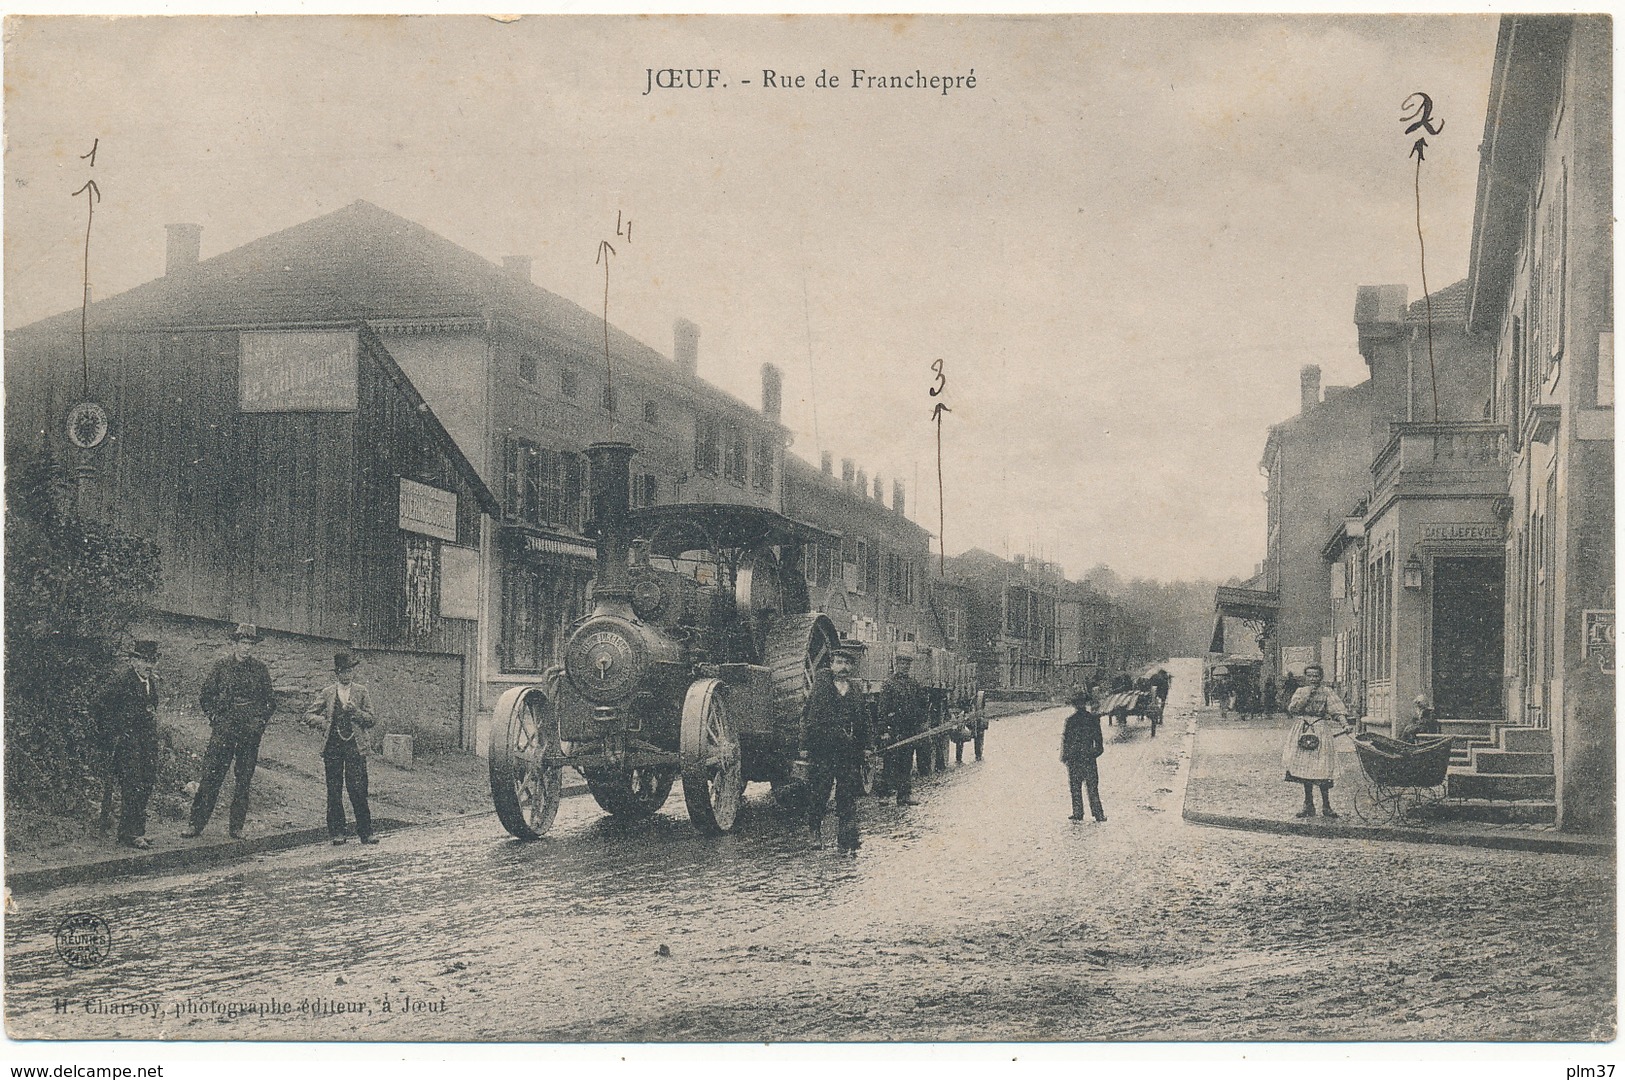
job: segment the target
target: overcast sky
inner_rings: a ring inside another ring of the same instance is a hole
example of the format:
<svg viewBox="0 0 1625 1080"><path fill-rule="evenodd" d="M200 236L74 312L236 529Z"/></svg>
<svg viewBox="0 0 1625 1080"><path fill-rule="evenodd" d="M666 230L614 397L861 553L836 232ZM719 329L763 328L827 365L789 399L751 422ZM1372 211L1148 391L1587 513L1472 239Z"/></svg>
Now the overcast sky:
<svg viewBox="0 0 1625 1080"><path fill-rule="evenodd" d="M1043 551L1077 575L1102 560L1127 577L1247 576L1262 555L1264 509L1257 466L1268 426L1297 410L1299 366L1317 362L1331 385L1363 380L1351 314L1358 284L1405 283L1420 298L1412 161L1399 106L1412 90L1429 92L1446 127L1430 143L1421 181L1429 283L1436 290L1464 276L1496 25L1494 17L1153 16L528 18L507 24L480 17L10 21L6 46L5 325L11 328L75 306L80 287L85 201L68 195L93 174L101 191L90 258L96 295L111 295L162 274L165 223L201 223L205 257L365 198L486 256L534 255L536 282L597 312L604 283L593 256L621 213L635 229L612 266L610 320L668 355L675 316L701 324L701 375L755 404L762 361L782 366L795 451L815 462L822 448L911 487L913 516L937 528L931 361L942 357L948 381L943 436L947 550ZM974 90L854 89L852 68L874 74L976 75ZM646 91L648 68L717 69L715 89ZM762 69L807 76L805 89L766 89ZM822 69L842 80L834 90L811 85ZM94 174L78 157L100 138Z"/></svg>

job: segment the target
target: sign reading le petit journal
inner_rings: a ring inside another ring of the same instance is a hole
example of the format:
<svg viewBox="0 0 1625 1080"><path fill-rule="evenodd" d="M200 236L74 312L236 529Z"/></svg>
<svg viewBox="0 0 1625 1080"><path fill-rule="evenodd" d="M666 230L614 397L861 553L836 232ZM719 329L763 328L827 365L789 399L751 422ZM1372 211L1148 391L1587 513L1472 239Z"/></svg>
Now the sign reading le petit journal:
<svg viewBox="0 0 1625 1080"><path fill-rule="evenodd" d="M357 334L353 331L246 331L241 334L239 380L239 408L245 412L351 412L357 409Z"/></svg>

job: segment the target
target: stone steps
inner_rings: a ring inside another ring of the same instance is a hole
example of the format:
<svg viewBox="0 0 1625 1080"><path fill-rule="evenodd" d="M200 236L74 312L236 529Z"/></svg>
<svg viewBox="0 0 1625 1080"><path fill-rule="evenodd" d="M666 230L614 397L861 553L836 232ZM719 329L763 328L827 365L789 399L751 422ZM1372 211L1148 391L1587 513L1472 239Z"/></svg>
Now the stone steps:
<svg viewBox="0 0 1625 1080"><path fill-rule="evenodd" d="M1452 766L1447 774L1446 793L1450 799L1507 801L1526 800L1550 800L1555 798L1555 776L1551 774L1487 773Z"/></svg>
<svg viewBox="0 0 1625 1080"><path fill-rule="evenodd" d="M1552 753L1522 753L1491 747L1475 747L1471 750L1469 767L1478 773L1502 775L1508 774L1521 775L1552 775L1554 771L1554 761Z"/></svg>
<svg viewBox="0 0 1625 1080"><path fill-rule="evenodd" d="M1448 801L1418 809L1416 816L1432 820L1446 820L1469 821L1497 824L1524 824L1551 825L1556 823L1556 803L1549 799L1526 799L1512 800L1469 798L1453 798Z"/></svg>

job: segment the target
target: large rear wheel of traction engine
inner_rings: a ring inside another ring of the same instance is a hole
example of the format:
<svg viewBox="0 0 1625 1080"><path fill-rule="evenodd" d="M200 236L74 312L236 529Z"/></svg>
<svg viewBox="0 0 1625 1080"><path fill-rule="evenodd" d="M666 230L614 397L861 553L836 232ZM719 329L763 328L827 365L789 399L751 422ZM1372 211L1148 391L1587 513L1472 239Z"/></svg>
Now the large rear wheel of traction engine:
<svg viewBox="0 0 1625 1080"><path fill-rule="evenodd" d="M684 794L691 822L699 832L718 835L731 831L742 799L744 784L740 744L734 724L728 714L726 686L718 679L699 679L689 687L683 705L680 738L680 755Z"/></svg>
<svg viewBox="0 0 1625 1080"><path fill-rule="evenodd" d="M564 749L545 694L539 686L516 687L503 694L494 708L489 748L489 779L496 812L505 829L519 839L534 840L546 834L552 827L562 798Z"/></svg>

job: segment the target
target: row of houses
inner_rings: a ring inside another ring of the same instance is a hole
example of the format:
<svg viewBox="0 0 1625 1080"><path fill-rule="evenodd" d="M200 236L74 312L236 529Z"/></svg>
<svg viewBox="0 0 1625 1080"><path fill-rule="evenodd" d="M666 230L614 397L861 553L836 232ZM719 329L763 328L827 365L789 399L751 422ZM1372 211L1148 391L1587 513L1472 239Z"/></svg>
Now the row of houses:
<svg viewBox="0 0 1625 1080"><path fill-rule="evenodd" d="M633 443L632 504L727 502L767 507L840 535L840 545L806 551L805 571L816 601L854 638L949 643L927 576L928 532L905 516L904 492L844 462L838 477L827 454L816 468L790 454L779 369L764 363L759 407L738 400L698 376L699 327L678 319L668 358L532 282L528 258L494 263L394 214L363 201L203 261L198 226L170 226L164 276L106 300L76 310L8 333L5 374L8 463L47 458L76 479L80 510L159 543L165 571L154 618L174 707L187 707L233 622L256 622L267 635L261 649L281 693L299 700L325 680L334 649L355 648L368 659L370 681L388 696L388 723L430 747L481 749L494 700L557 662L568 629L587 607L595 551L585 532L590 482L585 447L604 438Z"/></svg>
<svg viewBox="0 0 1625 1080"><path fill-rule="evenodd" d="M1300 412L1271 429L1260 466L1268 477L1266 554L1259 574L1243 588L1221 589L1216 599L1215 649L1260 645L1266 675L1280 675L1317 660L1367 723L1404 735L1415 698L1425 698L1465 747L1449 789L1464 801L1517 802L1524 813L1573 829L1611 829L1614 818L1614 481L1610 32L1606 17L1508 15L1501 20L1485 124L1468 277L1411 303L1404 285L1361 286L1353 300L1357 343L1371 376L1358 386L1321 388L1318 367L1302 369Z"/></svg>
<svg viewBox="0 0 1625 1080"><path fill-rule="evenodd" d="M1009 691L1055 694L1095 678L1106 679L1122 673L1135 673L1154 658L1149 625L1122 604L1084 583L1067 580L1059 564L1018 554L1009 560L975 547L946 561L939 607L951 612L948 639L976 661L981 686Z"/></svg>

